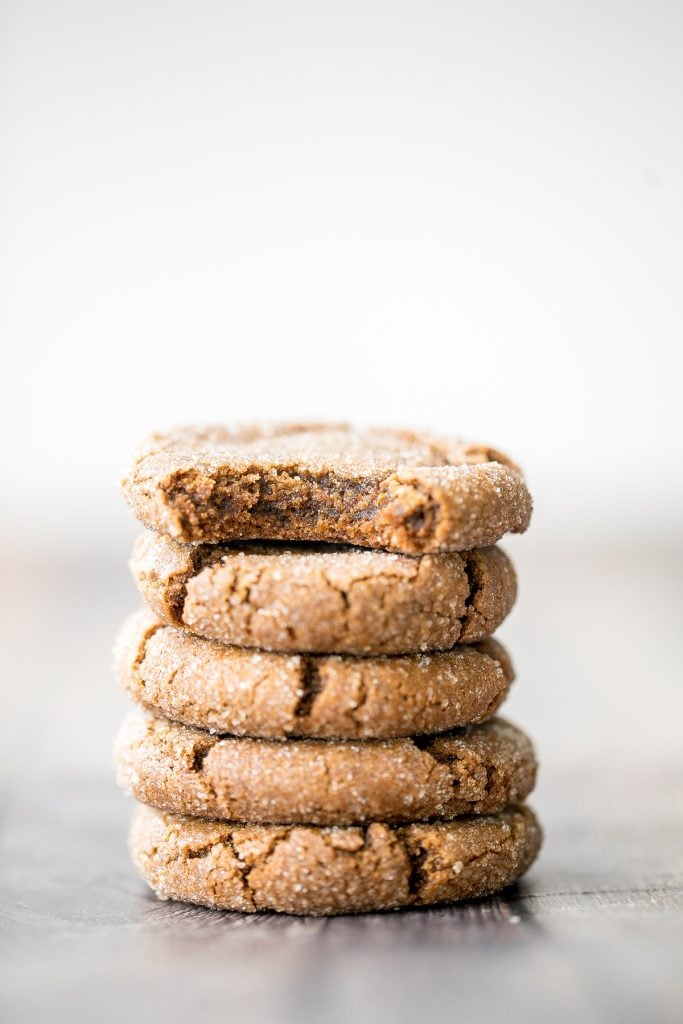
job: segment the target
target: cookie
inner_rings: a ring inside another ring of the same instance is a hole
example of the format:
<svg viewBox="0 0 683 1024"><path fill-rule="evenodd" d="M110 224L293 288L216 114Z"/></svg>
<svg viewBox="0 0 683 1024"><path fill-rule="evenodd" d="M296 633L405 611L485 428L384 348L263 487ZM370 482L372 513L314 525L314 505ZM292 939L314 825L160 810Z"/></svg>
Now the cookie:
<svg viewBox="0 0 683 1024"><path fill-rule="evenodd" d="M130 568L147 605L166 622L222 643L279 651L377 655L448 649L457 643L468 643L492 634L512 608L516 594L516 575L507 555L494 546L465 553L447 553L413 556L354 548L336 549L329 545L269 546L257 543L234 545L181 545L164 536L146 532L135 544Z"/></svg>
<svg viewBox="0 0 683 1024"><path fill-rule="evenodd" d="M528 870L539 850L543 833L530 808L521 806L488 816L397 827L375 822L365 827L325 828L310 826L245 825L177 816L147 807L137 808L130 833L130 852L138 870L160 898L181 900L216 908L246 912L269 910L301 915L325 915L374 911L451 902L492 894L515 882Z"/></svg>
<svg viewBox="0 0 683 1024"><path fill-rule="evenodd" d="M490 638L475 645L455 647L449 652L426 655L362 658L335 656L277 654L225 646L165 625L145 608L125 621L115 646L115 672L121 684L138 704L172 719L218 733L278 739L292 736L347 739L396 737L443 731L490 718L503 700L515 674L503 646Z"/></svg>
<svg viewBox="0 0 683 1024"><path fill-rule="evenodd" d="M293 739L283 742L250 738L220 737L136 710L128 715L116 741L116 760L119 784L142 802L176 813L255 823L337 825L352 825L375 821L398 823L496 812L524 799L535 785L536 761L531 743L520 730L501 719L434 736L411 739L348 741Z"/></svg>
<svg viewBox="0 0 683 1024"><path fill-rule="evenodd" d="M229 428L224 426L190 427L152 436L135 457L121 485L133 513L149 528L184 542L215 542L250 539L332 541L409 553L465 550L492 545L508 532L524 532L531 516L531 499L520 470L505 454L481 445L391 429L354 430L347 426L309 425Z"/></svg>

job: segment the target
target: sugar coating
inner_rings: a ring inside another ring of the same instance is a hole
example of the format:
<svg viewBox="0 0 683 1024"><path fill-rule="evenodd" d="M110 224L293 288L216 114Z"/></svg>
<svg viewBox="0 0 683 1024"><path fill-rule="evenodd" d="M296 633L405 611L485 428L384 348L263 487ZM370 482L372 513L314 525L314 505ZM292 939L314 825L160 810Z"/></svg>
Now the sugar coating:
<svg viewBox="0 0 683 1024"><path fill-rule="evenodd" d="M282 742L259 739L213 736L205 731L184 726L136 709L126 718L117 739L115 753L119 784L142 802L176 813L262 823L352 825L375 821L398 823L496 812L523 800L534 786L537 762L530 741L518 728L501 719L422 739L366 740L362 742L297 739Z"/></svg>
<svg viewBox="0 0 683 1024"><path fill-rule="evenodd" d="M399 654L448 649L457 643L468 643L492 634L510 611L516 596L516 575L508 558L499 548L490 547L461 554L455 552L414 556L348 547L341 549L329 545L269 546L263 543L224 545L182 545L162 535L144 533L135 543L130 570L147 604L167 623L224 643L276 651L365 654Z"/></svg>
<svg viewBox="0 0 683 1024"><path fill-rule="evenodd" d="M172 719L217 733L281 739L291 736L358 739L396 737L438 732L488 719L500 706L515 675L504 647L491 638L473 645L462 645L442 653L385 657L359 657L280 654L232 647L196 637L180 629L166 626L151 612L143 608L124 622L115 646L115 673L121 684L138 704Z"/></svg>
<svg viewBox="0 0 683 1024"><path fill-rule="evenodd" d="M363 828L319 828L308 826L257 826L181 817L143 806L135 812L130 835L130 850L141 874L161 898L174 898L207 906L247 912L271 910L295 914L320 915L369 911L449 902L491 894L516 881L534 861L541 844L541 831L533 812L523 805L489 816L399 827L373 822Z"/></svg>
<svg viewBox="0 0 683 1024"><path fill-rule="evenodd" d="M519 468L504 454L486 446L405 431L384 429L355 430L345 425L286 425L268 427L190 427L152 436L135 455L122 481L123 492L134 514L150 528L184 542L214 542L251 539L335 541L408 553L467 550L492 544L508 532L524 532L531 517L531 499Z"/></svg>

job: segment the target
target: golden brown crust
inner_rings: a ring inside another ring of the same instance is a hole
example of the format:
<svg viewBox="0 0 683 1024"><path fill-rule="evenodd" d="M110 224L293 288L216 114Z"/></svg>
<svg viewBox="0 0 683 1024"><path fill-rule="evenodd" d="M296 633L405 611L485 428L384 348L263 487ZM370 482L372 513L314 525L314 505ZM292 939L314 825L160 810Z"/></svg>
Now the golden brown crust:
<svg viewBox="0 0 683 1024"><path fill-rule="evenodd" d="M496 812L527 797L535 782L536 760L530 741L520 730L501 719L432 737L359 742L292 739L284 742L216 736L136 710L128 714L116 742L116 760L120 785L144 803L177 813L237 821L331 825L350 825L376 821L399 823Z"/></svg>
<svg viewBox="0 0 683 1024"><path fill-rule="evenodd" d="M405 431L375 429L356 431L348 427L310 424L230 429L225 427L187 428L152 436L135 457L121 484L134 515L150 528L184 542L213 542L250 539L333 541L408 553L467 550L493 544L508 532L524 532L531 516L531 499L520 470L506 455L487 447Z"/></svg>
<svg viewBox="0 0 683 1024"><path fill-rule="evenodd" d="M205 640L164 624L145 608L126 619L115 644L115 674L130 696L143 707L177 721L218 733L276 739L292 736L349 739L386 738L438 732L486 720L493 715L502 702L515 675L504 647L492 639L437 654L365 658L284 654L247 650Z"/></svg>
<svg viewBox="0 0 683 1024"><path fill-rule="evenodd" d="M508 557L496 546L461 554L456 552L415 556L355 548L336 549L322 545L272 547L263 544L219 545L182 545L162 535L147 533L137 539L131 561L132 574L148 606L167 623L224 643L275 651L382 655L449 649L457 643L470 643L492 634L512 608L516 594L516 576Z"/></svg>
<svg viewBox="0 0 683 1024"><path fill-rule="evenodd" d="M270 910L293 914L322 915L359 912L451 902L494 893L515 881L530 867L540 848L542 833L532 810L521 805L491 816L395 827L375 822L363 828L318 828L310 826L242 826L224 822L181 817L146 807L137 808L129 837L132 857L142 876L162 899L171 898L224 909L251 912Z"/></svg>

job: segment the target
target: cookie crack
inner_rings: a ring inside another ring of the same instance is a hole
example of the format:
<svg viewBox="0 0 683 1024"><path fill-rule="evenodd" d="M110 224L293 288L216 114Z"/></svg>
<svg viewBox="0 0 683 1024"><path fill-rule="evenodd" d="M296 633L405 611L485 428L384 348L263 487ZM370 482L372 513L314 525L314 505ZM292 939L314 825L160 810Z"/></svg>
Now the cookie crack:
<svg viewBox="0 0 683 1024"><path fill-rule="evenodd" d="M187 860L201 859L207 857L218 844L214 842L211 842L199 847L188 849L185 855Z"/></svg>
<svg viewBox="0 0 683 1024"><path fill-rule="evenodd" d="M369 696L368 689L363 673L361 672L358 679L358 697L352 709L352 719L357 720L358 711L359 712L367 702Z"/></svg>
<svg viewBox="0 0 683 1024"><path fill-rule="evenodd" d="M294 717L299 718L310 717L315 701L324 688L320 673L319 663L315 658L302 655L300 677L300 695L294 710Z"/></svg>
<svg viewBox="0 0 683 1024"><path fill-rule="evenodd" d="M209 749L199 748L193 752L192 761L190 765L190 770L198 774L202 774L205 760L209 752Z"/></svg>
<svg viewBox="0 0 683 1024"><path fill-rule="evenodd" d="M256 909L256 891L251 881L251 874L258 868L266 868L279 846L288 840L292 829L286 829L285 831L274 836L267 849L258 855L252 864L248 866L239 856L234 847L231 834L229 844L240 870L245 898L249 900L253 908Z"/></svg>
<svg viewBox="0 0 683 1024"><path fill-rule="evenodd" d="M168 603L170 607L175 625L182 627L185 623L185 605L188 595L188 584L190 580L199 576L207 567L211 566L214 553L204 545L199 545L188 552L190 566L185 571L177 573L167 585Z"/></svg>
<svg viewBox="0 0 683 1024"><path fill-rule="evenodd" d="M491 765L485 764L484 767L486 775L484 786L484 791L485 795L490 796L492 793L495 787L497 772L495 767Z"/></svg>
<svg viewBox="0 0 683 1024"><path fill-rule="evenodd" d="M434 737L428 735L411 737L412 744L424 754L430 761L426 779L426 785L431 784L432 779L439 766L443 766L447 771L453 798L468 809L459 813L476 813L480 808L481 802L493 796L497 787L499 772L496 766L482 759L478 766L486 773L482 783L476 786L477 794L468 798L463 795L473 781L477 781L476 771L468 764L468 760L457 751L436 751L429 749Z"/></svg>
<svg viewBox="0 0 683 1024"><path fill-rule="evenodd" d="M257 607L252 603L251 598L252 591L260 585L264 570L261 565L257 571L254 579L250 582L243 583L243 593L240 594L240 603L245 609L245 614L244 629L253 642L254 638L252 634L252 625L254 617L257 611ZM233 593L237 590L237 581L236 579L233 588Z"/></svg>
<svg viewBox="0 0 683 1024"><path fill-rule="evenodd" d="M198 744L192 751L192 757L188 767L189 771L198 777L199 783L205 790L210 800L214 805L217 801L217 792L213 781L205 769L205 763L208 756L214 748L215 742L206 742ZM207 739L212 740L211 735Z"/></svg>
<svg viewBox="0 0 683 1024"><path fill-rule="evenodd" d="M254 866L248 867L246 863L242 858L235 847L233 834L229 832L222 837L222 844L230 851L239 875L244 899L255 909L255 902L253 890L249 883L249 875Z"/></svg>
<svg viewBox="0 0 683 1024"><path fill-rule="evenodd" d="M144 689L145 685L140 669L147 656L147 648L149 643L153 637L159 630L164 628L164 622L158 621L145 628L144 633L138 643L134 660L130 671L132 676L139 688Z"/></svg>
<svg viewBox="0 0 683 1024"><path fill-rule="evenodd" d="M467 579L468 585L468 594L464 603L464 610L463 615L459 617L462 632L467 625L469 625L476 611L476 602L481 589L481 582L477 572L475 559L469 553L465 553L463 557L463 569Z"/></svg>
<svg viewBox="0 0 683 1024"><path fill-rule="evenodd" d="M409 868L407 878L408 895L415 899L419 898L420 892L427 880L424 869L424 865L428 855L427 849L420 844L415 848L404 843L403 846L409 862Z"/></svg>

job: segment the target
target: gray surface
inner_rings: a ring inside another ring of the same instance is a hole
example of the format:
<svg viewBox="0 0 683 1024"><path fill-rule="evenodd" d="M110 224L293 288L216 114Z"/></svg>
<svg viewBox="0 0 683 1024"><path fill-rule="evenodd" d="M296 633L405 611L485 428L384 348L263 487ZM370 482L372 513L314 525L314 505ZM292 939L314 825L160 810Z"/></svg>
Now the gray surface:
<svg viewBox="0 0 683 1024"><path fill-rule="evenodd" d="M675 638L681 615L681 558L655 552L592 554L582 551L550 555L521 543L508 546L519 567L523 588L518 609L501 633L515 656L519 678L507 711L533 734L541 752L542 774L534 802L548 834L541 858L522 885L500 897L453 908L317 921L265 915L245 917L156 901L137 878L127 858L124 840L130 805L115 789L108 764L111 734L125 705L108 674L110 639L119 618L136 602L121 564L91 561L86 567L4 565L10 600L3 611L5 666L3 697L7 709L0 755L4 779L0 844L0 938L3 1021L63 1021L201 1017L261 1021L414 1020L429 1012L466 1021L675 1021L683 1015L680 950L683 946L683 774L679 752L683 697Z"/></svg>

